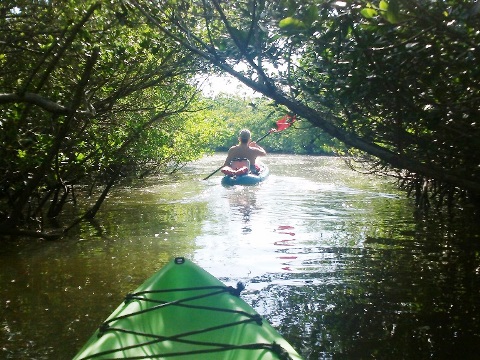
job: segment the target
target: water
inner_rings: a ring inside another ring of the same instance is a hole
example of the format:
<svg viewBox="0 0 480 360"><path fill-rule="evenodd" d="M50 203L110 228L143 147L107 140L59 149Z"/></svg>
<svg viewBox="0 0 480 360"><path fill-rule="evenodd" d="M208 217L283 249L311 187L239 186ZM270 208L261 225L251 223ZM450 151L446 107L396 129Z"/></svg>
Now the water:
<svg viewBox="0 0 480 360"><path fill-rule="evenodd" d="M415 217L411 202L385 180L354 173L345 166L341 159L317 157L274 155L267 158L272 174L266 182L254 187L221 187L219 174L206 181L200 180L222 162L222 155L215 155L190 165L181 174L164 178L151 178L133 186L118 188L110 195L95 223L84 223L66 239L50 242L31 240L18 243L5 242L0 251L0 298L2 309L0 333L0 359L69 359L127 294L174 256L184 256L191 259L229 285L242 281L247 284L242 296L276 327L306 359L419 358L476 358L480 348L480 232L477 224L439 218L434 222Z"/></svg>

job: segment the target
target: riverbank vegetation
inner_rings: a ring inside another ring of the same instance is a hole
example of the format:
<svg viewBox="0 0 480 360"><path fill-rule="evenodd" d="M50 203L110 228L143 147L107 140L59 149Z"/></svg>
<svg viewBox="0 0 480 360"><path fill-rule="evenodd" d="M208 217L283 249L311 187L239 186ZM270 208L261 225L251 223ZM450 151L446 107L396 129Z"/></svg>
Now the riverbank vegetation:
<svg viewBox="0 0 480 360"><path fill-rule="evenodd" d="M224 124L223 137L218 136L211 144L214 151L227 151L229 147L237 143L239 130L245 128L251 129L253 140L261 138L273 128L277 128L275 122L283 117L287 110L264 97L243 98L222 93L212 99L204 99L205 103L209 104L208 113L203 112L207 117L209 113ZM343 152L343 145L324 132L308 123L301 122L296 123L287 131L269 136L262 140L261 145L270 153L281 153L323 155L333 155Z"/></svg>
<svg viewBox="0 0 480 360"><path fill-rule="evenodd" d="M124 178L173 171L211 151L227 149L236 139L239 128L249 127L257 137L264 135L285 112L295 113L300 120L291 131L265 138L263 144L269 151L308 154L347 153L358 158L365 171L392 175L415 197L419 206L427 209L431 203L453 207L479 203L480 191L480 100L478 60L480 7L468 1L311 1L176 1L152 2L133 0L110 2L68 0L61 3L6 0L0 6L0 143L0 233L44 237L57 236L84 219L93 219L112 187ZM215 72L234 76L264 98L241 99L224 95L205 99L198 90L199 75ZM68 204L89 203L86 211L56 234L45 232Z"/></svg>
<svg viewBox="0 0 480 360"><path fill-rule="evenodd" d="M140 176L159 171L170 171L198 158L206 149L205 145L223 124L211 117L207 119L197 111L203 108L193 78L204 65L178 46L170 38L154 32L134 16L124 17L117 6L90 1L66 1L59 4L50 2L6 1L0 7L1 52L0 137L2 145L0 149L0 233L46 237L62 234L47 234L44 230L50 228L49 222L62 213L67 203L88 203L89 207L69 228L83 219L93 218L113 185L125 177ZM91 206L91 196L96 193L96 199Z"/></svg>

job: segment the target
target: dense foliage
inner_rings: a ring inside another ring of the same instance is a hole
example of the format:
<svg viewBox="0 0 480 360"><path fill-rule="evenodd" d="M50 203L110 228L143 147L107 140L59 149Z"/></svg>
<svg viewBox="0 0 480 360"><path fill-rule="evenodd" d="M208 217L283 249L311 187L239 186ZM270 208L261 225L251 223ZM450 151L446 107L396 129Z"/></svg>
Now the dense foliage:
<svg viewBox="0 0 480 360"><path fill-rule="evenodd" d="M239 130L246 128L252 131L253 140L260 139L272 129L276 129L276 121L282 119L288 111L284 107L276 105L263 97L243 98L221 93L206 103L210 103L209 113L224 124L223 136L217 135L213 143L215 151L227 151L229 147L237 143ZM261 145L269 152L276 152L298 154L325 155L331 155L342 151L342 145L320 130L300 121L293 124L288 130L278 134L273 133L263 139ZM201 115L209 117L205 111Z"/></svg>
<svg viewBox="0 0 480 360"><path fill-rule="evenodd" d="M149 23L193 53L209 61L221 71L229 73L259 93L263 94L342 142L368 160L371 170L397 176L402 184L416 193L419 205L428 206L431 196L441 203L445 200L451 205L465 199L476 202L480 194L479 90L480 74L477 64L480 56L477 45L480 41L478 4L463 0L422 1L418 0L363 1L285 0L207 1L185 0L154 2L138 0L125 0L133 13L141 12Z"/></svg>
<svg viewBox="0 0 480 360"><path fill-rule="evenodd" d="M68 203L84 200L85 184L100 191L94 205L79 218L92 218L112 186L124 176L146 174L157 171L172 171L210 150L224 150L234 142L239 128L248 126L259 138L286 112L294 113L303 121L280 136L268 136L263 143L269 151L290 151L300 153L331 153L340 141L350 153L363 159L369 170L396 176L400 183L415 194L419 205L428 206L431 198L452 205L464 200L477 201L480 195L479 82L480 5L464 0L423 1L417 0L364 1L282 0L209 1L183 0L151 2L140 0L105 2L90 0L47 1L7 0L0 5L0 172L0 232L6 234L31 228L33 235L45 227L45 219L58 217ZM213 70L228 73L271 100L208 99L199 99L195 85L199 74Z"/></svg>
<svg viewBox="0 0 480 360"><path fill-rule="evenodd" d="M193 77L200 64L188 53L179 49L171 39L153 31L134 16L125 17L124 9L112 2L78 1L26 1L2 1L0 8L0 173L0 234L25 234L46 236L37 232L46 228L46 220L57 217L69 202L91 201L84 185L97 190L98 197L94 204L81 218L93 218L110 189L121 177L164 170L170 171L202 155L218 124L211 118L206 125L205 119L193 111L205 106L198 101Z"/></svg>

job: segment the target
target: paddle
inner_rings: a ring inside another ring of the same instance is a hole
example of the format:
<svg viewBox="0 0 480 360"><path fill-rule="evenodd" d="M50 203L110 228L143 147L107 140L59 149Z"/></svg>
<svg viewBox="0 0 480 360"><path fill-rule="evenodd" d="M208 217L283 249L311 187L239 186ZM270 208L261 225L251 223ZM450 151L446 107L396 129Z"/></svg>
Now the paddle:
<svg viewBox="0 0 480 360"><path fill-rule="evenodd" d="M296 120L296 116L287 114L286 115L277 121L276 122L276 128L273 128L269 130L266 134L259 138L256 142L257 143L265 138L272 133L275 133L280 132L290 127ZM223 168L223 165L217 169L204 178L203 180L207 180L208 179L216 173Z"/></svg>

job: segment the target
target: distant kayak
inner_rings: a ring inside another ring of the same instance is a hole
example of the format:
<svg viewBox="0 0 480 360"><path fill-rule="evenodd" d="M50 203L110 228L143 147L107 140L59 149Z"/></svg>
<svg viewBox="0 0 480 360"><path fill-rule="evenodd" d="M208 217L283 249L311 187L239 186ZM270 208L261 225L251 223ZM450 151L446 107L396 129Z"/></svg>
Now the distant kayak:
<svg viewBox="0 0 480 360"><path fill-rule="evenodd" d="M299 355L279 333L238 296L243 287L240 283L236 288L226 286L212 275L190 261L183 258L176 258L151 277L133 293L128 295L125 300L99 328L75 357L74 360L87 359L186 359L205 360L226 359L235 360L302 359Z"/></svg>
<svg viewBox="0 0 480 360"><path fill-rule="evenodd" d="M222 185L226 186L243 185L254 185L266 180L269 174L269 169L266 165L262 163L258 163L259 170L257 174L250 172L245 174L237 175L229 176L231 175L225 175L222 179Z"/></svg>

